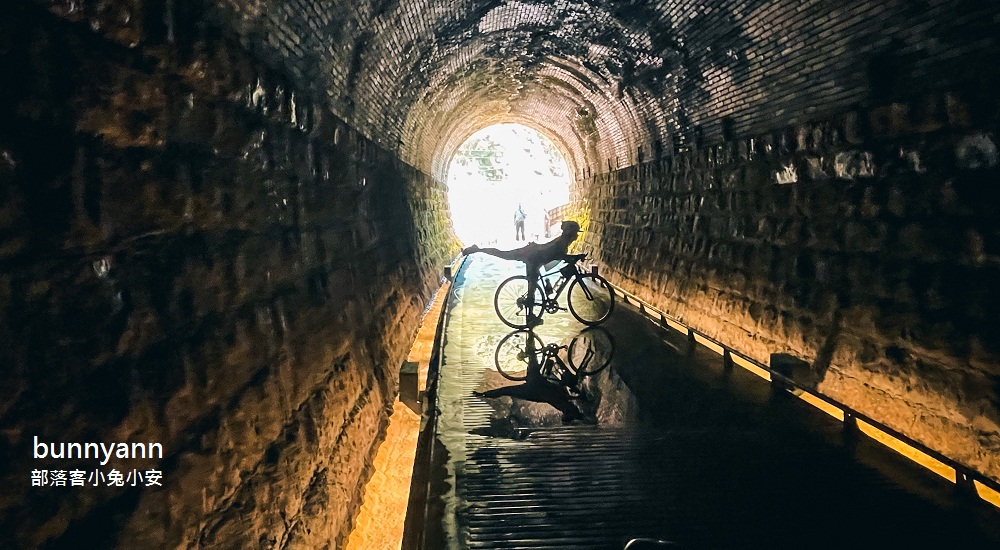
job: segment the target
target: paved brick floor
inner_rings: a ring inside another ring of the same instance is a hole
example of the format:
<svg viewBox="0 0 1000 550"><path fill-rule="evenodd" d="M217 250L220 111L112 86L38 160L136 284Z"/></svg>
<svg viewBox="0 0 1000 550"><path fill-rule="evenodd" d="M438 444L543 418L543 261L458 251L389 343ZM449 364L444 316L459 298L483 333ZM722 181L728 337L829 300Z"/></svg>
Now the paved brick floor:
<svg viewBox="0 0 1000 550"><path fill-rule="evenodd" d="M503 278L517 272L518 264L476 255L457 278L438 395L439 418L438 431L446 485L442 485L444 548L621 548L632 536L672 539L686 548L996 548L1000 543L1000 515L990 506L970 507L956 499L952 485L869 440L844 441L840 423L785 393L773 394L767 382L738 368L725 372L718 355L702 347L687 355L682 335L663 332L621 303L606 326L616 342L612 367L589 380L578 408L583 419L564 424L564 414L547 404L506 397L488 399L472 393L511 384L493 370L493 348L510 330L496 319L492 306L493 291ZM542 341L568 342L582 328L565 313L549 315L537 332Z"/></svg>

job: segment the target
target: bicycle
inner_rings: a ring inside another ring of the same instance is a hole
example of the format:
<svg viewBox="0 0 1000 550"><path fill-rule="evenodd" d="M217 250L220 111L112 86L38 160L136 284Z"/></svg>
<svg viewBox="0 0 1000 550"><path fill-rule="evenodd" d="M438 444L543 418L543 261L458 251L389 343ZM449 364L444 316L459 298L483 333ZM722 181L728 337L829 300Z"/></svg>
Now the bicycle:
<svg viewBox="0 0 1000 550"><path fill-rule="evenodd" d="M579 396L578 386L583 377L599 373L609 365L614 352L614 342L609 332L602 327L588 327L572 339L569 345L545 344L531 329L522 329L514 331L504 337L497 346L494 359L498 372L507 379L514 381L526 381L529 369L537 369L542 378L552 383L564 386L573 398ZM559 353L566 350L567 360L563 360Z"/></svg>
<svg viewBox="0 0 1000 550"><path fill-rule="evenodd" d="M614 308L614 293L611 284L601 276L591 272L583 272L577 264L586 257L586 254L567 256L564 267L540 274L530 309L528 303L528 279L526 275L517 275L504 280L498 287L494 297L494 307L501 321L512 328L520 329L528 327L529 319L540 317L542 312L553 313L567 309L559 306L558 299L568 284L567 303L569 310L578 321L589 326L600 324L610 316ZM554 283L550 280L557 277Z"/></svg>

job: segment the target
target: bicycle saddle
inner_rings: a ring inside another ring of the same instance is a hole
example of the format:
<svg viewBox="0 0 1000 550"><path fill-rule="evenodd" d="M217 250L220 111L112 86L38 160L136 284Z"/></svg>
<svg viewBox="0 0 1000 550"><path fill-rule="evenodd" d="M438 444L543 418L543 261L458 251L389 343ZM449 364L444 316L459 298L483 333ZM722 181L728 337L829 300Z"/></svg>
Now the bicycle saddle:
<svg viewBox="0 0 1000 550"><path fill-rule="evenodd" d="M581 261L587 257L587 254L576 254L574 255L567 255L567 261L569 261L569 263L575 263Z"/></svg>

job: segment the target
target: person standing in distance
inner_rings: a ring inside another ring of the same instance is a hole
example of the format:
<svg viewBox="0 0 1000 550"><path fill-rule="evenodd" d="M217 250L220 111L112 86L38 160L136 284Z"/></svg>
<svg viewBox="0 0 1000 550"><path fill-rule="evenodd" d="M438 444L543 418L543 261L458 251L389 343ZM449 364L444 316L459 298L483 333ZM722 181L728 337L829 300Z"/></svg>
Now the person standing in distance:
<svg viewBox="0 0 1000 550"><path fill-rule="evenodd" d="M525 241L524 224L526 216L523 210L521 204L519 204L517 210L514 215L515 239L517 241Z"/></svg>

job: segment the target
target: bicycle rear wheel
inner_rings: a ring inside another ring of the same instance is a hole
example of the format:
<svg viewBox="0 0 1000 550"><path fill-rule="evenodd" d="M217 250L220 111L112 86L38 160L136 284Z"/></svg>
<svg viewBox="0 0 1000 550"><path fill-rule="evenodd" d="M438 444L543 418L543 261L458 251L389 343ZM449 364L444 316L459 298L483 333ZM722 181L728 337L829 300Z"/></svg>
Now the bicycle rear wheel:
<svg viewBox="0 0 1000 550"><path fill-rule="evenodd" d="M528 320L529 316L537 317L541 315L545 296L543 290L536 284L533 306L529 309L527 304L528 290L528 278L523 275L517 275L504 280L498 287L494 297L494 304L495 310L501 321L512 328L520 329L528 327Z"/></svg>
<svg viewBox="0 0 1000 550"><path fill-rule="evenodd" d="M497 346L495 353L495 362L498 372L507 379L515 381L522 381L527 379L528 368L538 369L543 359L543 343L532 331L525 329L512 332L504 337Z"/></svg>
<svg viewBox="0 0 1000 550"><path fill-rule="evenodd" d="M607 367L610 363L614 353L614 342L609 332L602 327L594 327L585 328L580 334L573 338L568 348L568 361L580 376L595 374Z"/></svg>
<svg viewBox="0 0 1000 550"><path fill-rule="evenodd" d="M614 310L614 292L609 282L599 275L591 273L585 273L577 276L569 287L567 300L570 311L577 320L586 325L596 325L606 320Z"/></svg>

